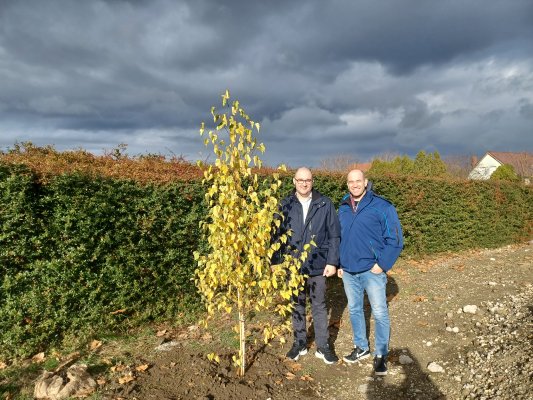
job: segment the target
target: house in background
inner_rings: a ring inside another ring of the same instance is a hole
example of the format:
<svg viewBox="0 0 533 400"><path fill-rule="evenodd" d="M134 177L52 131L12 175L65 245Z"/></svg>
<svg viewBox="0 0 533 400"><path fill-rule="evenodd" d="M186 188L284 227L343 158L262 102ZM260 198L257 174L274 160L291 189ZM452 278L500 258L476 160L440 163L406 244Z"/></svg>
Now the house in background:
<svg viewBox="0 0 533 400"><path fill-rule="evenodd" d="M469 179L480 180L484 180L489 179L493 172L500 166L506 164L511 165L517 174L524 179L526 184L530 184L533 179L533 153L525 152L487 152L477 163L468 176Z"/></svg>

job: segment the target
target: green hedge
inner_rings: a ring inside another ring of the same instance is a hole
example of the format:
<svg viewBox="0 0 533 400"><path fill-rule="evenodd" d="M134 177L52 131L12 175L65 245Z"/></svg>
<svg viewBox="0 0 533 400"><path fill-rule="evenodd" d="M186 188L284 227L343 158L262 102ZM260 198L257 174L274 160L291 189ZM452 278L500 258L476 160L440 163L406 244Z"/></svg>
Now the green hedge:
<svg viewBox="0 0 533 400"><path fill-rule="evenodd" d="M405 240L403 255L418 255L461 250L473 248L497 247L530 239L533 234L533 187L506 182L476 181L460 181L445 179L416 178L401 176L369 177L375 192L390 201L396 206L403 228ZM328 196L338 205L347 191L345 176L319 176L315 176L315 187Z"/></svg>
<svg viewBox="0 0 533 400"><path fill-rule="evenodd" d="M133 326L152 320L170 319L199 305L192 279L195 266L192 251L205 245L197 223L206 215L202 184L198 182L178 182L168 185L143 185L130 180L96 179L77 174L57 176L43 185L27 167L0 164L0 261L1 283L0 310L0 357L26 356L75 337L80 338L103 331ZM405 255L424 254L473 248L500 246L530 238L532 233L533 209L532 189L518 184L491 182L466 182L398 177L373 177L374 190L396 204L405 233ZM346 191L345 177L338 175L316 175L314 186L338 204ZM282 195L291 191L291 177L285 177Z"/></svg>
<svg viewBox="0 0 533 400"><path fill-rule="evenodd" d="M40 186L29 172L19 168L4 168L0 169L0 191L2 198L0 213L0 267L2 272L0 311L0 356L26 356L51 344L59 344L67 337L88 335L98 331L137 324L144 321L172 317L198 304L192 279L194 268L192 253L199 245L198 217L203 213L203 194L200 184L177 183L164 186L141 186L134 182L105 179L95 180L79 175L58 176L45 186Z"/></svg>

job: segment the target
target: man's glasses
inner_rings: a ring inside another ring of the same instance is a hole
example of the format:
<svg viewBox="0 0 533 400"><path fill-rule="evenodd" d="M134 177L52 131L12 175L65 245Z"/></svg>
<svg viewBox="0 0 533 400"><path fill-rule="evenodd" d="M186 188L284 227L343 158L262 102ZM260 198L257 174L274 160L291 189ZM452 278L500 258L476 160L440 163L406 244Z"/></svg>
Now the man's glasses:
<svg viewBox="0 0 533 400"><path fill-rule="evenodd" d="M313 180L311 179L295 179L296 182L301 185L305 184L309 184L312 183Z"/></svg>

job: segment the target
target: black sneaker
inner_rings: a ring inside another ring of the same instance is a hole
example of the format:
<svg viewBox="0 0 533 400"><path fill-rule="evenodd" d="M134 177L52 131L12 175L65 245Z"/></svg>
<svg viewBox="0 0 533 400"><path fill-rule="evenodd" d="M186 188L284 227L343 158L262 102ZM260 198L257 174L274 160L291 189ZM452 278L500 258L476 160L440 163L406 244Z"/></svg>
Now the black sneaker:
<svg viewBox="0 0 533 400"><path fill-rule="evenodd" d="M370 351L368 350L364 350L356 346L350 354L343 357L343 360L346 362L351 363L368 358L370 355Z"/></svg>
<svg viewBox="0 0 533 400"><path fill-rule="evenodd" d="M382 376L387 375L387 365L386 356L376 356L374 359L374 370L376 375L378 375Z"/></svg>
<svg viewBox="0 0 533 400"><path fill-rule="evenodd" d="M333 364L338 362L339 360L337 356L333 350L328 347L321 347L323 348L318 348L315 354L316 358L321 358L327 364Z"/></svg>
<svg viewBox="0 0 533 400"><path fill-rule="evenodd" d="M307 354L307 345L304 343L298 342L294 342L292 348L287 352L286 357L295 361L299 359L300 355L304 355Z"/></svg>

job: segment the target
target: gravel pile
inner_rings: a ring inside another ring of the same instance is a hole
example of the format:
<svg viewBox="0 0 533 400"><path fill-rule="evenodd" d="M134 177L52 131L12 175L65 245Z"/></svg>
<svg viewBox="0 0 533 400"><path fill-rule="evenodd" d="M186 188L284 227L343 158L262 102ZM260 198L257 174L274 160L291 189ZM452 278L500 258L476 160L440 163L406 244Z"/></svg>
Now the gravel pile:
<svg viewBox="0 0 533 400"><path fill-rule="evenodd" d="M473 329L476 336L473 342L473 346L461 357L456 365L450 372L462 386L461 393L463 399L533 399L533 285L529 284L517 295L510 295L497 302L487 301L481 304L477 320L474 324Z"/></svg>

